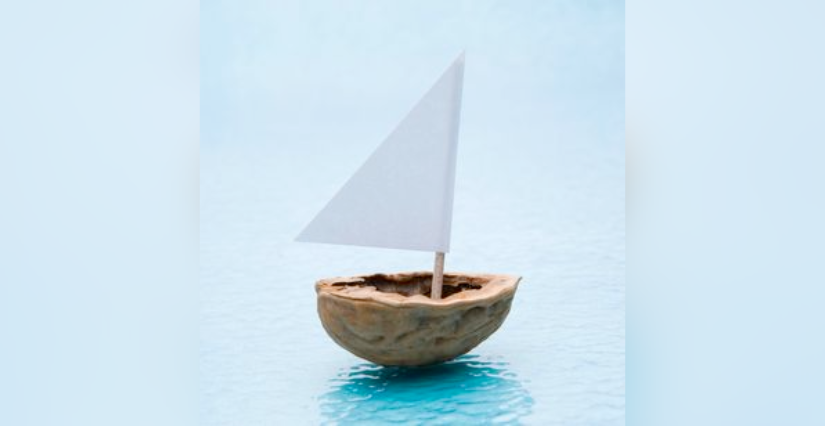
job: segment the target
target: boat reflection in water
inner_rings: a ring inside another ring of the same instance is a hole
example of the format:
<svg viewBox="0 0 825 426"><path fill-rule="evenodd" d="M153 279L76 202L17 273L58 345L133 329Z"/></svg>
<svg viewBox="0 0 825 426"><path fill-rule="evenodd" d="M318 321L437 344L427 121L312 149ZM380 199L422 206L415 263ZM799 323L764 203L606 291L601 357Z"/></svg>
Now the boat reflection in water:
<svg viewBox="0 0 825 426"><path fill-rule="evenodd" d="M477 355L466 355L449 362L429 367L410 368L400 367L383 367L373 364L359 364L344 371L332 381L332 389L320 397L321 414L326 423L388 423L395 422L453 424L518 423L519 419L531 413L534 401L513 373L506 370L507 363L481 360Z"/></svg>

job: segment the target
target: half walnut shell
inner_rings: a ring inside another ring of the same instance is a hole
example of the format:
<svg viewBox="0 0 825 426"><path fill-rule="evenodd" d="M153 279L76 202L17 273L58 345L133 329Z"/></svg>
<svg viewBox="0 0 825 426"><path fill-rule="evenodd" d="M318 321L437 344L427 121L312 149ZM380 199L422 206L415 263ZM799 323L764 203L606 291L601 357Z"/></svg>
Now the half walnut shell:
<svg viewBox="0 0 825 426"><path fill-rule="evenodd" d="M447 361L470 351L499 328L509 312L520 278L508 275L456 273L445 273L441 300L431 300L429 294L432 272L392 273L323 279L317 282L318 312L325 330L337 343L355 355L380 365L393 366L420 366Z"/></svg>

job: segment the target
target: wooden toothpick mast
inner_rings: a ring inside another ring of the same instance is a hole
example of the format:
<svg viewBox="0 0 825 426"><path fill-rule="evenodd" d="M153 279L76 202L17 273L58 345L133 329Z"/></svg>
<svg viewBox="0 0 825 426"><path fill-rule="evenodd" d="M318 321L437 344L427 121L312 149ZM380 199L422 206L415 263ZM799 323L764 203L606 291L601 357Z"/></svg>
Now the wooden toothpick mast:
<svg viewBox="0 0 825 426"><path fill-rule="evenodd" d="M443 252L436 252L435 257L435 262L431 288L431 297L433 300L437 300L441 299L442 292L443 278L445 255Z"/></svg>

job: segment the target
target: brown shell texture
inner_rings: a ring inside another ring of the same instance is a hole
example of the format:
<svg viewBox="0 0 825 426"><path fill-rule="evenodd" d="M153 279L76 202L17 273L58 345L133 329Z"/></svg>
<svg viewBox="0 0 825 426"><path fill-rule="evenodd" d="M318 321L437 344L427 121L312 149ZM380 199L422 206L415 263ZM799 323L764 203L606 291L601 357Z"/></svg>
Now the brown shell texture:
<svg viewBox="0 0 825 426"><path fill-rule="evenodd" d="M429 299L429 289L432 277L432 272L391 273L322 279L315 285L318 298L318 312L325 329L335 342L358 357L386 366L419 366L440 363L467 353L486 339L501 326L509 312L520 278L508 275L457 273L446 273L444 277L443 296L441 300Z"/></svg>

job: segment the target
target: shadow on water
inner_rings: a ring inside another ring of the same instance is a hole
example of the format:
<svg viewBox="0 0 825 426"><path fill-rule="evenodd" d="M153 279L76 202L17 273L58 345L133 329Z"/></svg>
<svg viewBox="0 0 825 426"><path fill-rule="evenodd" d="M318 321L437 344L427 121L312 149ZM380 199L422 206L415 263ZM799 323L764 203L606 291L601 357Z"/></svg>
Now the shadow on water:
<svg viewBox="0 0 825 426"><path fill-rule="evenodd" d="M320 397L320 409L325 424L358 424L367 423L378 424L398 422L418 424L506 424L518 423L519 419L531 413L534 401L513 373L506 370L507 363L484 361L473 355L466 355L449 362L434 366L421 368L383 367L372 364L359 364L341 372L332 382L332 389Z"/></svg>

